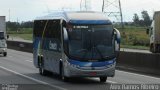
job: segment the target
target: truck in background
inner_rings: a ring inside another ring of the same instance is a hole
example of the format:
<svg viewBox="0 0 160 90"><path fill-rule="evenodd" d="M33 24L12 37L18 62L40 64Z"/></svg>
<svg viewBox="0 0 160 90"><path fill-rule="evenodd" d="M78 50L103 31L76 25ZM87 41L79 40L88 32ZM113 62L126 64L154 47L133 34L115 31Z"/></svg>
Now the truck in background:
<svg viewBox="0 0 160 90"><path fill-rule="evenodd" d="M153 16L153 20L151 25L147 30L147 34L149 34L150 38L150 51L154 53L160 53L160 11L156 11Z"/></svg>
<svg viewBox="0 0 160 90"><path fill-rule="evenodd" d="M6 27L5 16L0 16L0 54L3 54L3 56L7 56L7 47L6 38L7 40L6 35Z"/></svg>

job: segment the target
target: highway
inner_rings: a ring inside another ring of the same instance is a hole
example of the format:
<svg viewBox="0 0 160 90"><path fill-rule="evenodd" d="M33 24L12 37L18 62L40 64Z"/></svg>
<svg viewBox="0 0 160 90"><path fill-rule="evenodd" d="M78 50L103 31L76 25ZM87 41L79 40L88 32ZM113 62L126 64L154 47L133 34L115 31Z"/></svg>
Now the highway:
<svg viewBox="0 0 160 90"><path fill-rule="evenodd" d="M32 53L28 53L14 50L8 49L8 56L6 57L2 57L4 56L0 55L0 84L24 84L24 87L20 87L23 89L21 90L35 90L36 87L36 90L107 90L108 86L112 84L160 84L160 77L156 77L138 74L124 71L116 70L116 74L114 78L111 78L109 77L107 82L105 83L101 83L99 82L99 78L73 78L68 82L64 82L56 75L43 76L39 75L38 69L33 66L33 58ZM28 86L30 85L32 87L27 87L28 84ZM33 88L35 89L30 89Z"/></svg>

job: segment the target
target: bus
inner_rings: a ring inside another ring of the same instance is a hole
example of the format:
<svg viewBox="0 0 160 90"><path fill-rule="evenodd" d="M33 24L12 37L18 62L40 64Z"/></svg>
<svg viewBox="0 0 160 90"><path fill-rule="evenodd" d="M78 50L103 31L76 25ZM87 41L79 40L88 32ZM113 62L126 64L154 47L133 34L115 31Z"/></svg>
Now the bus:
<svg viewBox="0 0 160 90"><path fill-rule="evenodd" d="M114 77L115 73L115 68L117 57L119 52L120 44L120 34L118 30L114 28L112 22L108 19L107 19L105 15L99 12L79 11L76 11L72 12L57 12L50 14L46 16L39 17L34 20L33 41L33 56L34 62L33 62L35 67L39 68L39 73L42 75L46 75L50 72L54 73L55 74L59 74L62 80L67 81L69 78L74 77L96 77L100 78L100 82L106 82L108 76L109 77Z"/></svg>

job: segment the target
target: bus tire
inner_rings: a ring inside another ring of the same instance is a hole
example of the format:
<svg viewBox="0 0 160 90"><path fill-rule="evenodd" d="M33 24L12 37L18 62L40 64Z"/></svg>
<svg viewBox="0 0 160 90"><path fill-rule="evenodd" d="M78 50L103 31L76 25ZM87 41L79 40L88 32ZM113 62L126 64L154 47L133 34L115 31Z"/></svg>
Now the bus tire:
<svg viewBox="0 0 160 90"><path fill-rule="evenodd" d="M7 56L7 52L4 52L3 55L5 58Z"/></svg>
<svg viewBox="0 0 160 90"><path fill-rule="evenodd" d="M60 75L61 79L65 82L68 82L69 78L65 76L64 75L64 68L61 62L60 65Z"/></svg>
<svg viewBox="0 0 160 90"><path fill-rule="evenodd" d="M48 71L44 69L44 64L43 57L40 57L39 55L38 59L39 71L40 75L46 76L48 72Z"/></svg>
<svg viewBox="0 0 160 90"><path fill-rule="evenodd" d="M40 75L46 76L48 73L48 71L41 67L39 67L39 71Z"/></svg>
<svg viewBox="0 0 160 90"><path fill-rule="evenodd" d="M100 77L100 82L104 83L105 81L106 83L107 78L108 77Z"/></svg>

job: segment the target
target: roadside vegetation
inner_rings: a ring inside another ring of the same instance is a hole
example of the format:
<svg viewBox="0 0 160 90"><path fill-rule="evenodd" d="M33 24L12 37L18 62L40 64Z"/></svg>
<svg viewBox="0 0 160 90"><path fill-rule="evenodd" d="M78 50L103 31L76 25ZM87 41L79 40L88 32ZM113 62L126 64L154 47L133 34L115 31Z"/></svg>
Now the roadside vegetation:
<svg viewBox="0 0 160 90"><path fill-rule="evenodd" d="M121 46L122 48L126 48L141 49L149 49L149 37L146 33L146 27L126 27L123 29L119 29L121 34Z"/></svg>
<svg viewBox="0 0 160 90"><path fill-rule="evenodd" d="M139 18L138 14L136 12L133 16L133 22L127 23L128 22L124 23L125 25L125 26L122 30L122 27L121 29L119 25L115 25L116 28L120 30L121 34L121 47L128 48L144 49L149 49L149 37L146 33L146 29L150 26L152 21L147 11L145 11L145 10L141 12L141 17L143 18Z"/></svg>
<svg viewBox="0 0 160 90"><path fill-rule="evenodd" d="M33 36L32 38L32 33L33 29L31 28L20 28L22 29L13 30L15 31L9 30L7 30L7 33L10 37L15 38L20 38L26 40L32 40Z"/></svg>

